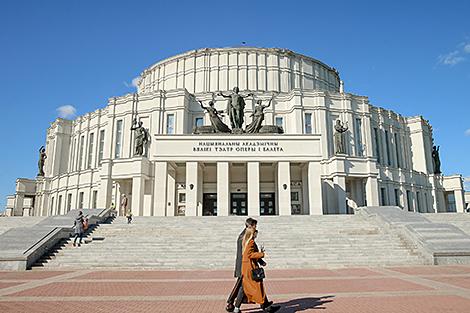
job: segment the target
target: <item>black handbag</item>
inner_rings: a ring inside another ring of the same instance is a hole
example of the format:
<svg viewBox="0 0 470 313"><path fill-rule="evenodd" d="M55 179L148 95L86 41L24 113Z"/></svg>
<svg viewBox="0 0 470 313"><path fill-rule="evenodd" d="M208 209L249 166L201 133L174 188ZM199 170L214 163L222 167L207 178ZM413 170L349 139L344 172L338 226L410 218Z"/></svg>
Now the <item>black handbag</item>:
<svg viewBox="0 0 470 313"><path fill-rule="evenodd" d="M252 279L257 282L258 282L262 281L265 277L265 273L263 268L256 268L252 270Z"/></svg>

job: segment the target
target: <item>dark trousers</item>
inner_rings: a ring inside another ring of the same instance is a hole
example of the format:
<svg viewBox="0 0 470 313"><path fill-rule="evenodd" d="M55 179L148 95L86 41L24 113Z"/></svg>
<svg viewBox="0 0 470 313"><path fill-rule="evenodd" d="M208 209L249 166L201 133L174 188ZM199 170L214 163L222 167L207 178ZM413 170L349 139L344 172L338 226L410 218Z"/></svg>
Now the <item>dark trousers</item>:
<svg viewBox="0 0 470 313"><path fill-rule="evenodd" d="M83 233L76 233L75 236L74 243L75 245L78 238L81 239L79 240L79 244L83 243L82 242Z"/></svg>
<svg viewBox="0 0 470 313"><path fill-rule="evenodd" d="M243 292L242 283L242 278L240 277L238 277L234 287L233 288L227 300L227 303L232 304L234 303L236 298L238 298L239 290L242 290Z"/></svg>

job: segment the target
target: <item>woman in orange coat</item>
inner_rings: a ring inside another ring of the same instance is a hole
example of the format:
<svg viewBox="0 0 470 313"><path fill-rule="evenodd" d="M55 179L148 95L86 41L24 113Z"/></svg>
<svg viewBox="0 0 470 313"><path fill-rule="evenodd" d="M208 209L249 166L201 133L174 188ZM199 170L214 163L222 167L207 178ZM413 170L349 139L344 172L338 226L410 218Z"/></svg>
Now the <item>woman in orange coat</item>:
<svg viewBox="0 0 470 313"><path fill-rule="evenodd" d="M276 305L272 305L272 301L268 301L263 283L262 281L255 281L252 277L252 270L259 267L257 260L265 257L264 251L259 252L258 248L254 240L256 239L257 234L257 230L251 228L247 228L243 240L242 269L242 282L243 290L247 298L249 303L256 303L260 304L262 309L267 312L275 312L281 308Z"/></svg>

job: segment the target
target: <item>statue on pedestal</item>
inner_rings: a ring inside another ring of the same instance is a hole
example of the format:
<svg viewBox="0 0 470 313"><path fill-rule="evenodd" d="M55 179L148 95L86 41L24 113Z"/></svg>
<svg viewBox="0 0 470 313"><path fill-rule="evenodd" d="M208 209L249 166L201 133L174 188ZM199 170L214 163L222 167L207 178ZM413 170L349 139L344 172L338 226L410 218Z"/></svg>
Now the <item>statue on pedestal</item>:
<svg viewBox="0 0 470 313"><path fill-rule="evenodd" d="M46 151L44 146L41 146L39 150L38 170L38 176L43 176L45 175L44 172L45 159L47 158L45 151Z"/></svg>
<svg viewBox="0 0 470 313"><path fill-rule="evenodd" d="M346 151L344 141L344 136L343 134L348 130L347 121L345 126L340 120L339 120L336 121L335 129L336 131L334 135L335 141L336 154L346 154Z"/></svg>
<svg viewBox="0 0 470 313"><path fill-rule="evenodd" d="M144 146L148 143L149 139L148 131L143 127L143 122L141 121L137 122L137 118L136 117L133 121L133 126L132 124L131 130L135 132L135 139L134 137L135 148L134 155L137 156L143 156L144 154Z"/></svg>
<svg viewBox="0 0 470 313"><path fill-rule="evenodd" d="M441 174L441 168L440 170L441 165L439 151L440 147L434 145L433 148L432 152L432 156L434 168L434 174Z"/></svg>
<svg viewBox="0 0 470 313"><path fill-rule="evenodd" d="M239 95L239 87L234 87L232 94L228 95L224 95L221 91L217 94L225 98L229 98L226 111L229 116L232 129L234 130L239 129L235 132L239 132L242 128L244 120L244 113L245 103L244 98L254 95L251 93L245 96Z"/></svg>
<svg viewBox="0 0 470 313"><path fill-rule="evenodd" d="M231 131L229 127L224 123L222 121L220 117L222 116L220 111L216 110L214 106L214 101L211 101L207 104L210 106L206 107L205 108L202 102L198 100L202 109L208 112L210 118L211 124L214 129L215 133L230 133Z"/></svg>
<svg viewBox="0 0 470 313"><path fill-rule="evenodd" d="M248 133L258 133L262 126L262 122L264 121L264 109L270 106L274 96L269 100L269 101L268 105L262 105L262 100L257 100L254 111L251 115L253 118L252 122L248 125L246 127L245 132Z"/></svg>

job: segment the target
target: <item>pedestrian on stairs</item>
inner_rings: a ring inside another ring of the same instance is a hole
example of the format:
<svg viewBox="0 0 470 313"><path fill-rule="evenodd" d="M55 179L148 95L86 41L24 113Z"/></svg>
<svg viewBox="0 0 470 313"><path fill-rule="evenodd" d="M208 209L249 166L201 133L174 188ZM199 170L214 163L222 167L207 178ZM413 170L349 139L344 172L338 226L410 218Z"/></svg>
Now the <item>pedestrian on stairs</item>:
<svg viewBox="0 0 470 313"><path fill-rule="evenodd" d="M73 244L74 248L76 246L76 242L79 237L79 241L78 245L80 248L82 241L82 239L84 231L84 223L83 212L81 211L79 211L78 217L75 219L74 224L74 230L75 236Z"/></svg>

